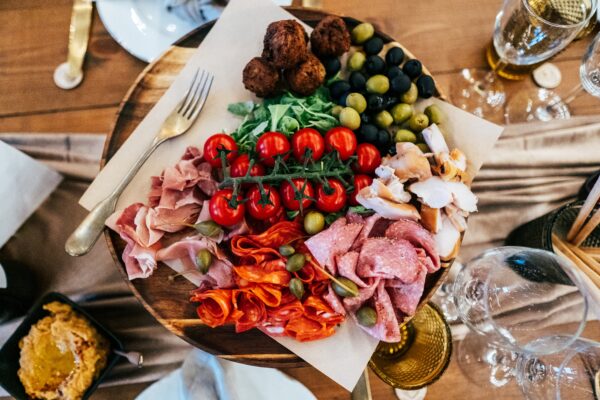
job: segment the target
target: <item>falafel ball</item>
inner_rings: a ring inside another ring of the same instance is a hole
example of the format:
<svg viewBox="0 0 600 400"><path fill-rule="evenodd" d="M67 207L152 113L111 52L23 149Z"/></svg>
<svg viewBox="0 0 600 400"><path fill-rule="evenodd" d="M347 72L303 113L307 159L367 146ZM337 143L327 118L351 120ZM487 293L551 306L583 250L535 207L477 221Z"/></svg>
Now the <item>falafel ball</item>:
<svg viewBox="0 0 600 400"><path fill-rule="evenodd" d="M271 96L277 93L280 87L281 76L280 71L264 59L260 57L255 57L248 62L243 71L243 83L246 89L251 91L260 97L266 97Z"/></svg>
<svg viewBox="0 0 600 400"><path fill-rule="evenodd" d="M285 77L291 90L302 96L308 96L315 92L318 87L323 84L325 78L326 72L325 68L318 58L313 54L309 52L307 59L303 62L292 68L284 71Z"/></svg>
<svg viewBox="0 0 600 400"><path fill-rule="evenodd" d="M308 36L302 26L295 20L281 20L269 24L263 42L264 46L262 56L264 58L278 68L291 68L304 61L308 55Z"/></svg>
<svg viewBox="0 0 600 400"><path fill-rule="evenodd" d="M327 16L321 20L312 32L310 37L311 45L311 49L313 53L320 57L339 57L350 49L351 41L350 34L342 18L335 16Z"/></svg>

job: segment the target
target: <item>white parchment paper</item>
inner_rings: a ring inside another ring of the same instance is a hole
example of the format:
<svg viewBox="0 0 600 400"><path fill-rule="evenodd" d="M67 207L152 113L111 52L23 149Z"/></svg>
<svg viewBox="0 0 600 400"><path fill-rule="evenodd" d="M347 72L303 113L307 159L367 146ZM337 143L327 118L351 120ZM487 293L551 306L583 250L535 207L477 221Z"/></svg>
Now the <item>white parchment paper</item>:
<svg viewBox="0 0 600 400"><path fill-rule="evenodd" d="M216 132L233 131L241 121L227 112L228 103L254 99L251 93L245 90L242 84L242 71L248 60L262 53L262 42L267 25L273 21L294 18L291 14L267 0L231 0L222 15L172 85L102 171L81 199L80 204L89 209L109 194L136 159L150 143L159 129L162 122L181 98L197 68L203 68L214 74L215 80L209 97L203 111L189 133L161 146L144 166L120 198L117 208L121 209L134 202L145 202L150 185L150 177L161 173L164 168L177 162L188 145L201 146L206 138ZM352 390L376 347L378 341L362 331L354 322L348 319L332 337L314 342L300 343L288 338L276 338L277 341L348 390ZM438 100L429 100L419 105L420 108L433 101L439 103L448 116L449 121L445 129L451 136L450 144L461 148L470 160L470 173L475 174L503 129ZM180 263L170 263L172 269L181 270Z"/></svg>

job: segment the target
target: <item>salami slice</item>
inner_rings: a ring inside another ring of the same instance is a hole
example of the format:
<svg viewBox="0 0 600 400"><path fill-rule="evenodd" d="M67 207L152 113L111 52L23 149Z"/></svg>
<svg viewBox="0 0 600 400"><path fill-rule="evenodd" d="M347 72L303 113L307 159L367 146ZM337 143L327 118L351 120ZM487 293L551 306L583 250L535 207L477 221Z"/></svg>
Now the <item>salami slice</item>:
<svg viewBox="0 0 600 400"><path fill-rule="evenodd" d="M420 264L414 247L407 240L397 240L385 238L368 238L364 242L360 252L359 260L357 270L357 275L363 278L368 277L378 277L386 279L398 279L404 283L408 283L412 282L416 279Z"/></svg>
<svg viewBox="0 0 600 400"><path fill-rule="evenodd" d="M382 341L389 342L399 342L401 338L398 320L390 297L385 287L385 282L381 281L377 286L373 299L374 307L377 313L377 323L372 327L366 327L359 325L364 330L374 337Z"/></svg>
<svg viewBox="0 0 600 400"><path fill-rule="evenodd" d="M426 267L421 267L417 278L414 282L406 284L402 283L397 280L390 281L386 281L386 286L392 301L393 306L401 311L406 315L414 315L415 313L424 289L425 280L427 272Z"/></svg>
<svg viewBox="0 0 600 400"><path fill-rule="evenodd" d="M333 223L330 227L307 240L305 244L318 263L327 268L331 273L336 274L335 261L335 256L346 253L350 249L363 226L359 224L347 224L346 218L340 218Z"/></svg>
<svg viewBox="0 0 600 400"><path fill-rule="evenodd" d="M423 248L432 262L429 272L434 272L438 270L440 266L440 260L433 237L423 226L416 222L406 219L401 219L391 224L387 229L385 236L394 239L402 239L406 240L416 247Z"/></svg>
<svg viewBox="0 0 600 400"><path fill-rule="evenodd" d="M350 251L346 253L341 255L336 256L336 263L338 274L351 280L355 283L360 287L366 287L367 285L363 280L356 275L356 268L359 256L359 253L355 251Z"/></svg>

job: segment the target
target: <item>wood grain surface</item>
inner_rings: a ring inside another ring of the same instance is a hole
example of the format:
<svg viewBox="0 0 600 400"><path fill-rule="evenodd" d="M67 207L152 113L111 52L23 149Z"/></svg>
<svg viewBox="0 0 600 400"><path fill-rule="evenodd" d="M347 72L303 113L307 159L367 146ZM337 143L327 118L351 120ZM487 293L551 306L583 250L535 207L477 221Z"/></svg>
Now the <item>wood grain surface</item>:
<svg viewBox="0 0 600 400"><path fill-rule="evenodd" d="M111 38L95 13L88 52L84 66L85 78L80 87L71 91L63 91L53 86L52 75L54 68L66 59L68 30L72 0L1 0L0 5L0 121L0 132L55 132L108 133L111 129L121 100L146 64L132 57ZM438 81L441 89L447 91L457 72L462 68L485 67L484 50L491 36L494 18L503 0L434 0L420 1L398 0L323 0L319 2L326 11L368 20L412 50L429 68ZM493 390L485 380L469 381L462 373L453 359L449 368L441 379L428 388L427 399L521 399L522 395L513 387L503 391ZM308 386L319 399L349 399L349 393L311 367L284 369ZM565 93L579 81L578 70L581 57L592 36L574 43L551 61L561 68L563 79L556 92ZM571 104L573 115L600 114L600 101L585 93ZM371 373L371 381L374 399L395 399L392 389ZM91 398L131 398L142 388L140 384L131 391L101 389ZM520 82L505 82L509 94L534 85L530 78ZM593 322L588 324L586 337L598 338L600 324Z"/></svg>

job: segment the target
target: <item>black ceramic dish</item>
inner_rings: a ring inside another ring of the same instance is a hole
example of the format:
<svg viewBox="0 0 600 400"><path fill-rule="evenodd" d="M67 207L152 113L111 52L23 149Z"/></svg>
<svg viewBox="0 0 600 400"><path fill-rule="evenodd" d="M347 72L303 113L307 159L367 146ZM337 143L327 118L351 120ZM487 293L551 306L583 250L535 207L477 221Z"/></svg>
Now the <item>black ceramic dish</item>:
<svg viewBox="0 0 600 400"><path fill-rule="evenodd" d="M8 340L0 350L0 385L14 397L18 400L25 400L29 399L18 377L20 350L18 345L20 340L29 333L31 326L50 313L42 308L45 304L56 301L70 305L76 311L88 319L97 330L103 336L110 342L111 350L123 350L123 345L115 336L100 324L84 310L78 305L62 294L52 292L46 295L37 302L30 310L25 318ZM108 355L107 365L97 378L93 381L91 385L84 394L82 398L84 400L89 397L117 362L120 356L111 351Z"/></svg>

